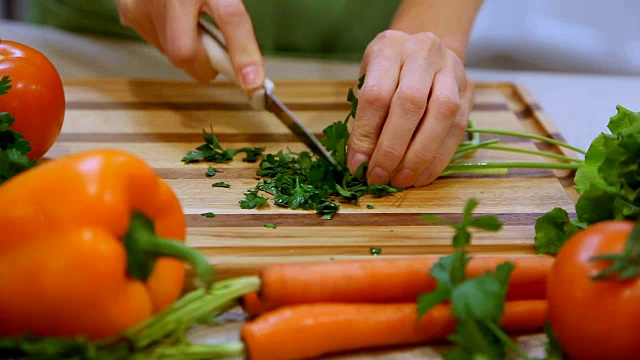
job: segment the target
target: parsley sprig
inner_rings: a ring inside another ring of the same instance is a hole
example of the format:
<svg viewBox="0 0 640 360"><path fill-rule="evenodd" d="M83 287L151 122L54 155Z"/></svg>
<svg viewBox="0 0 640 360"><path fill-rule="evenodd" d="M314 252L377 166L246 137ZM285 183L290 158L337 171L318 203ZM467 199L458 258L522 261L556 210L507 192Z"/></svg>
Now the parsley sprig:
<svg viewBox="0 0 640 360"><path fill-rule="evenodd" d="M12 115L6 112L0 112L0 184L1 184L18 174L36 165L37 160L29 160L27 153L32 150L29 141L25 140L23 134L17 132L11 129L15 121ZM0 81L0 95L5 95L11 88L10 80L8 76L4 76Z"/></svg>
<svg viewBox="0 0 640 360"><path fill-rule="evenodd" d="M454 227L455 232L453 243L455 252L440 259L429 272L437 281L437 286L434 291L420 295L417 302L417 310L419 318L436 305L450 301L452 313L457 320L455 332L449 336L449 340L460 345L445 354L444 358L449 360L468 359L483 359L492 360L504 359L508 350L514 351L523 359L529 359L506 334L499 324L500 319L503 315L509 278L514 268L513 263L508 262L498 265L494 272L487 272L480 276L469 279L465 275L465 269L471 257L466 251L466 247L471 241L470 227L488 231L499 231L503 224L494 216L473 216L472 212L479 202L472 198L465 205L460 224L429 215L422 216L424 220L433 221Z"/></svg>
<svg viewBox="0 0 640 360"><path fill-rule="evenodd" d="M257 161L262 153L265 149L264 147L248 147L237 149L223 149L213 131L212 126L210 133L203 129L203 136L205 143L199 146L194 151L190 151L181 159L185 163L194 163L203 161L207 161L217 163L223 163L232 160L237 153L245 153L246 155L243 161L249 162L253 162ZM207 174L215 175L216 170L213 167L209 167Z"/></svg>

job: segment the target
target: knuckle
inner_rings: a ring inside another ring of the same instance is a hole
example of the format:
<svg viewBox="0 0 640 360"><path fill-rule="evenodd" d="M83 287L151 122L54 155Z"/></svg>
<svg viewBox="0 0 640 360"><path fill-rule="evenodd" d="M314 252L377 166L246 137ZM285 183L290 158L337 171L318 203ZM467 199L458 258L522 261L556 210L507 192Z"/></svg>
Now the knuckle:
<svg viewBox="0 0 640 360"><path fill-rule="evenodd" d="M372 128L362 127L355 127L354 127L348 141L348 146L351 150L355 150L358 152L371 152L374 148L378 137L378 133Z"/></svg>
<svg viewBox="0 0 640 360"><path fill-rule="evenodd" d="M454 119L458 114L460 110L461 105L459 100L450 96L444 95L439 95L441 96L434 97L432 105L437 115L446 118Z"/></svg>
<svg viewBox="0 0 640 360"><path fill-rule="evenodd" d="M181 42L169 42L166 47L165 52L167 56L176 66L180 67L184 67L190 65L194 63L196 59L196 52L194 48L192 48Z"/></svg>
<svg viewBox="0 0 640 360"><path fill-rule="evenodd" d="M451 128L450 131L461 138L466 130L468 125L468 123L466 115L464 116L458 116L455 121L451 124Z"/></svg>
<svg viewBox="0 0 640 360"><path fill-rule="evenodd" d="M365 84L362 88L359 95L359 102L361 102L372 109L379 111L385 111L389 108L393 94L388 90L378 85L374 84Z"/></svg>
<svg viewBox="0 0 640 360"><path fill-rule="evenodd" d="M439 37L435 34L431 32L421 32L413 35L413 40L417 45L417 47L427 52L432 52L440 50L442 45Z"/></svg>
<svg viewBox="0 0 640 360"><path fill-rule="evenodd" d="M219 4L217 12L219 16L219 21L227 23L232 24L245 19L248 15L244 6L241 1L226 1Z"/></svg>
<svg viewBox="0 0 640 360"><path fill-rule="evenodd" d="M396 38L402 34L403 33L397 30L388 29L379 33L374 39L375 42L382 42L384 43L392 41Z"/></svg>
<svg viewBox="0 0 640 360"><path fill-rule="evenodd" d="M400 31L394 30L385 30L376 35L376 36L370 43L365 50L365 55L374 54L386 51L393 44L397 42L399 36L402 36Z"/></svg>
<svg viewBox="0 0 640 360"><path fill-rule="evenodd" d="M135 13L134 5L132 1L128 0L116 0L116 5L119 17L120 23L125 26L131 26L131 15Z"/></svg>
<svg viewBox="0 0 640 360"><path fill-rule="evenodd" d="M411 155L412 159L412 163L419 164L420 167L424 167L426 165L430 164L433 160L435 155L432 148L428 146L424 146L417 149Z"/></svg>
<svg viewBox="0 0 640 360"><path fill-rule="evenodd" d="M383 143L379 145L379 149L376 149L377 154L380 159L385 163L389 162L393 162L402 158L404 154L404 150L392 144L388 143Z"/></svg>
<svg viewBox="0 0 640 360"><path fill-rule="evenodd" d="M403 108L408 110L412 112L423 112L426 107L427 99L427 94L422 91L418 88L412 87L400 87L397 92L398 102Z"/></svg>

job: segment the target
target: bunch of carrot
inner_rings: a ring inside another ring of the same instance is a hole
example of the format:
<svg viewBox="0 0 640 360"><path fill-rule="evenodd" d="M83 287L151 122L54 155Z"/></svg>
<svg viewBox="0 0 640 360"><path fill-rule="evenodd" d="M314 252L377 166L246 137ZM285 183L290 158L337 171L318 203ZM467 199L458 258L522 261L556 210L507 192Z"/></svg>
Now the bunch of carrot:
<svg viewBox="0 0 640 360"><path fill-rule="evenodd" d="M279 264L268 265L261 271L261 291L244 295L242 301L245 311L254 317L242 327L241 334L249 358L253 360L268 359L307 359L344 351L424 343L444 340L454 331L456 322L447 304L437 305L418 321L416 299L420 294L434 290L438 281L428 273L439 258L422 257L418 258L401 258ZM508 261L514 264L515 268L510 278L505 311L500 323L507 332L528 332L541 330L547 320L546 281L554 259L547 256L482 257L476 256L471 259L466 269L467 277L472 278L494 270L498 264Z"/></svg>

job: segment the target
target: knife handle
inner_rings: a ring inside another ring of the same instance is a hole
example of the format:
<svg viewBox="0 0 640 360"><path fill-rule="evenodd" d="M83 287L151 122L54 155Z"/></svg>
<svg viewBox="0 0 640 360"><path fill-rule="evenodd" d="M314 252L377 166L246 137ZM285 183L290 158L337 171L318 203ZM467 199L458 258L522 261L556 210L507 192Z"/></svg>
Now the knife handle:
<svg viewBox="0 0 640 360"><path fill-rule="evenodd" d="M241 83L235 72L229 56L224 38L220 30L213 24L200 17L199 24L198 35L209 58L210 63L215 70L223 74L233 82L241 89L243 88ZM265 78L265 81L262 87L247 94L250 106L256 110L265 110L267 92L272 92L274 87L273 83L269 78Z"/></svg>

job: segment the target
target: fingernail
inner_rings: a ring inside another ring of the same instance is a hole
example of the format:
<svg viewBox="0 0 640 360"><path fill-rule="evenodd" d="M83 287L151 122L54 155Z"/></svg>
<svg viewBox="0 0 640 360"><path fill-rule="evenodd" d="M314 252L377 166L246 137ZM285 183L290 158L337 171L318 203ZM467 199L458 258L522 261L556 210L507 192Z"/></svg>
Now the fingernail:
<svg viewBox="0 0 640 360"><path fill-rule="evenodd" d="M429 179L431 175L431 173L427 170L426 170L420 174L416 179L414 183L417 186L422 186L426 185L426 184Z"/></svg>
<svg viewBox="0 0 640 360"><path fill-rule="evenodd" d="M412 183L415 176L414 172L410 169L405 168L398 172L394 177L391 182L394 186L399 187L409 187Z"/></svg>
<svg viewBox="0 0 640 360"><path fill-rule="evenodd" d="M383 169L379 167L375 167L371 172L369 176L368 177L368 181L369 185L383 184L386 185L389 181L389 174Z"/></svg>
<svg viewBox="0 0 640 360"><path fill-rule="evenodd" d="M350 165L349 163L349 167L354 173L360 165L360 164L368 160L366 155L362 153L355 153L351 158Z"/></svg>
<svg viewBox="0 0 640 360"><path fill-rule="evenodd" d="M241 79L243 84L245 88L250 89L256 88L260 84L257 84L258 78L258 71L256 66L252 65L248 65L241 70Z"/></svg>

